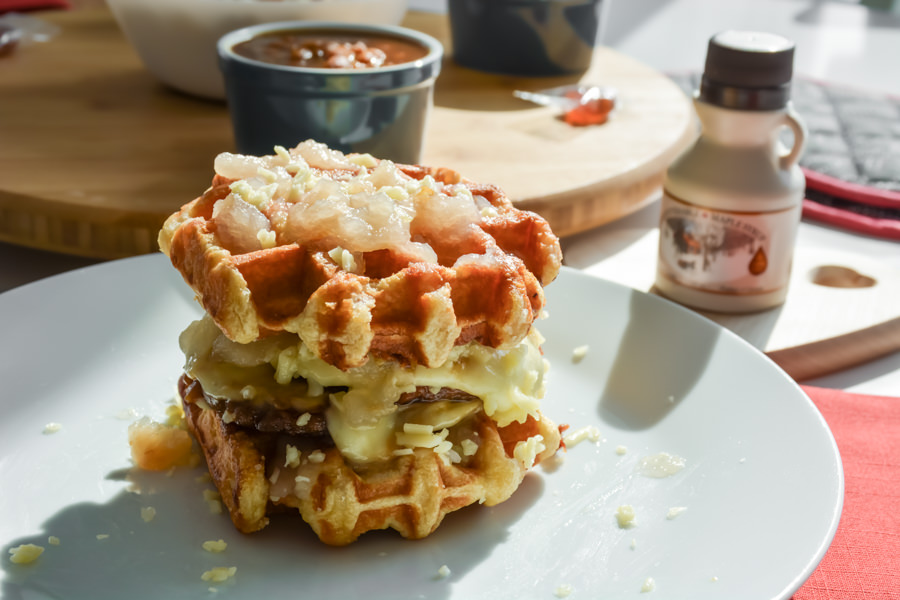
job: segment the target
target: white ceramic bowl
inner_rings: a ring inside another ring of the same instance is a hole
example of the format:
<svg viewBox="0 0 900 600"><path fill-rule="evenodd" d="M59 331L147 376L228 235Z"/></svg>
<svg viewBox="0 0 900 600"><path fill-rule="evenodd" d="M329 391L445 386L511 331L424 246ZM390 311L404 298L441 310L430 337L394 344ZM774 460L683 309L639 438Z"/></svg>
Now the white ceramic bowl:
<svg viewBox="0 0 900 600"><path fill-rule="evenodd" d="M407 0L106 0L119 25L147 69L165 84L192 95L219 100L225 97L223 79L219 69L216 47L217 40L226 33L247 26L278 21L323 21L393 25L399 24L407 10Z"/></svg>

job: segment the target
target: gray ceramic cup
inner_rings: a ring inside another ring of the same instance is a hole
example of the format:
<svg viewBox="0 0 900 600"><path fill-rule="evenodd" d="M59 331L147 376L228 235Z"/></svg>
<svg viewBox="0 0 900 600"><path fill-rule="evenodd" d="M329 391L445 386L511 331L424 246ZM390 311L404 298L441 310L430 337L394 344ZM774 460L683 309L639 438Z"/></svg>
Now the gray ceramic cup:
<svg viewBox="0 0 900 600"><path fill-rule="evenodd" d="M418 163L421 157L427 117L433 102L433 87L441 66L443 47L436 39L411 29L390 26L299 21L271 23L243 28L224 35L218 42L219 64L224 76L227 100L233 126L237 152L258 155L271 154L275 145L290 147L311 138L344 152L369 153L377 157L404 163ZM424 46L428 51L422 59L396 65L359 69L313 68L271 64L236 54L232 47L262 34L281 32L305 33L311 31L384 35L401 38Z"/></svg>
<svg viewBox="0 0 900 600"><path fill-rule="evenodd" d="M526 76L553 76L581 73L589 68L601 29L603 0L448 0L454 59L459 65L478 70L503 74Z"/></svg>

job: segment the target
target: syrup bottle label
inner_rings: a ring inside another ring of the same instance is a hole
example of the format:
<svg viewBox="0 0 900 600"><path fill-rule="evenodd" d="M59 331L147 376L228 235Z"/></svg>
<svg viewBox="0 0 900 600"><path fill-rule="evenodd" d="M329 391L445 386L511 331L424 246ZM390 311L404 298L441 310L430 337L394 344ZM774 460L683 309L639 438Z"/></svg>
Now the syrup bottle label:
<svg viewBox="0 0 900 600"><path fill-rule="evenodd" d="M689 204L664 192L661 207L659 255L659 273L680 285L704 291L734 295L762 294L775 291L788 286L795 235L801 207L798 205L782 211L761 213L727 212Z"/></svg>

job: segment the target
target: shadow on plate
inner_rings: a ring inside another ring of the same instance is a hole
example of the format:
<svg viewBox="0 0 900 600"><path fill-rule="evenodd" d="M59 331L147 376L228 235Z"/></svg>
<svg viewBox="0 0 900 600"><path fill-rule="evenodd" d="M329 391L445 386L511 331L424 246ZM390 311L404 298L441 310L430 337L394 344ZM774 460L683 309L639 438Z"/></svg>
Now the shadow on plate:
<svg viewBox="0 0 900 600"><path fill-rule="evenodd" d="M692 389L703 376L721 333L716 325L694 315L689 310L661 298L632 290L629 300L628 322L620 340L615 359L608 375L598 410L604 421L626 430L642 430L652 427L666 416Z"/></svg>
<svg viewBox="0 0 900 600"><path fill-rule="evenodd" d="M758 349L764 350L772 336L784 309L784 305L751 314L739 314L735 315L708 311L697 311L702 315L730 330Z"/></svg>
<svg viewBox="0 0 900 600"><path fill-rule="evenodd" d="M11 547L33 543L46 549L32 564L18 565L4 559L0 597L7 599L65 598L71 600L208 598L218 592L244 598L302 590L303 597L325 598L384 597L393 588L404 597L450 598L454 582L479 564L507 539L509 529L538 498L544 489L541 478L530 474L510 500L496 507L471 506L448 515L441 527L425 540L407 541L392 531L369 532L352 545L335 549L320 543L310 528L295 514L276 515L265 530L248 536L235 531L227 514L214 514L202 493L213 488L201 469L179 469L170 475L128 469L109 474L108 479L131 484L105 503L73 503L43 522L41 533L12 541L2 549L5 557ZM214 567L238 567L234 578L222 583L203 581L201 575ZM221 539L229 545L223 553L205 552L202 542ZM141 511L150 506L156 511L153 520L144 521ZM437 572L443 564L451 565L451 576L443 578ZM47 543L50 535L60 540L58 546Z"/></svg>

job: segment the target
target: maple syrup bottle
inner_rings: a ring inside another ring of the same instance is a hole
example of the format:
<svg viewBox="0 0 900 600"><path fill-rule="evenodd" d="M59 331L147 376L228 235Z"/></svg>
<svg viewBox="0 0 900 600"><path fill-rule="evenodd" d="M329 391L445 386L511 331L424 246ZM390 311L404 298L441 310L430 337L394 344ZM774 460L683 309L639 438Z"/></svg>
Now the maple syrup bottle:
<svg viewBox="0 0 900 600"><path fill-rule="evenodd" d="M694 106L702 128L697 141L674 161L667 170L661 207L656 289L666 297L693 308L728 313L754 312L782 304L787 294L794 246L806 181L797 163L805 142L806 130L788 101L793 67L794 43L782 37L762 32L724 31L710 39L700 90L695 95ZM778 140L785 127L793 132L793 144L789 149Z"/></svg>

